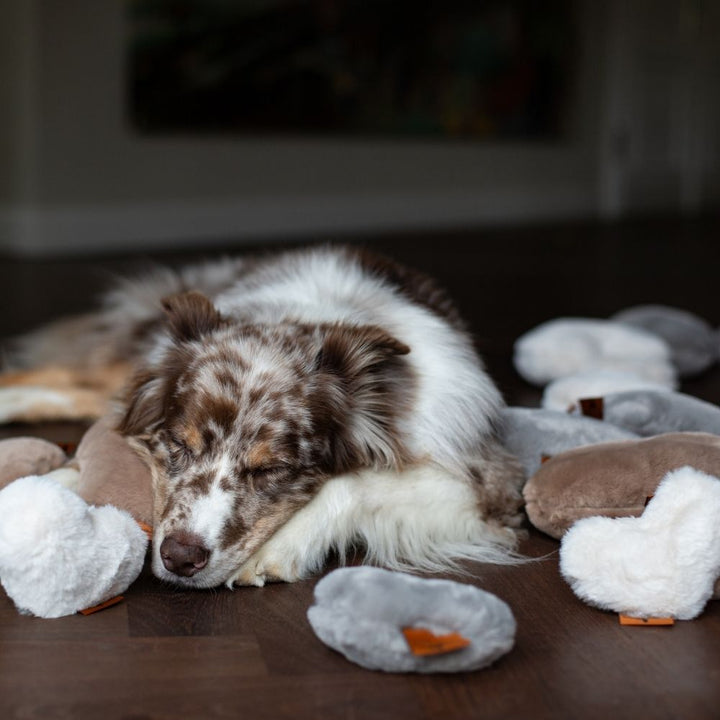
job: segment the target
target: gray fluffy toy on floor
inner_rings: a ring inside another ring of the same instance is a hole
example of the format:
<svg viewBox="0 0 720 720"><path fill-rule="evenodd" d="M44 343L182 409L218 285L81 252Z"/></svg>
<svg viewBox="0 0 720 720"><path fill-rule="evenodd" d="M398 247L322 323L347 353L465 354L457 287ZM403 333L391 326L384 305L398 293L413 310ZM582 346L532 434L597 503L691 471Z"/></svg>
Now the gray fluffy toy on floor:
<svg viewBox="0 0 720 720"><path fill-rule="evenodd" d="M615 393L607 395L603 398L603 421L607 424L636 434L642 437L648 437L671 432L704 432L720 435L720 407L690 395L676 392L628 391L623 393Z"/></svg>
<svg viewBox="0 0 720 720"><path fill-rule="evenodd" d="M495 596L471 585L447 580L421 578L398 572L365 566L343 568L333 571L319 582L315 589L315 604L308 609L308 618L317 636L326 644L341 653L348 659L368 669L390 672L409 672L430 673L470 671L486 667L508 652L513 647L516 628L515 619L508 605ZM407 627L426 629L437 635L457 633L470 642L466 647L436 655L415 655L402 631Z"/></svg>

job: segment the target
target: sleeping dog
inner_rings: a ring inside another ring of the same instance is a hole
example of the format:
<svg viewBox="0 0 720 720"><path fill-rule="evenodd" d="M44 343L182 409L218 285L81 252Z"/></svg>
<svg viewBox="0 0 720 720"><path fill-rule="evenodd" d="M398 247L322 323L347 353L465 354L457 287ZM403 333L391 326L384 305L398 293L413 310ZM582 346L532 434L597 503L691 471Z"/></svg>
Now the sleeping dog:
<svg viewBox="0 0 720 720"><path fill-rule="evenodd" d="M264 583L269 580L293 581L318 571L332 550L341 555L361 545L368 561L395 568L448 569L461 558L501 563L513 559L520 519L522 469L496 438L502 399L489 378L451 301L430 278L358 249L328 247L283 253L255 259L227 259L123 282L107 295L102 310L43 328L21 340L16 353L25 368L56 366L92 377L101 368L124 380L116 426L152 469L154 497L153 570L158 577L187 587Z"/></svg>

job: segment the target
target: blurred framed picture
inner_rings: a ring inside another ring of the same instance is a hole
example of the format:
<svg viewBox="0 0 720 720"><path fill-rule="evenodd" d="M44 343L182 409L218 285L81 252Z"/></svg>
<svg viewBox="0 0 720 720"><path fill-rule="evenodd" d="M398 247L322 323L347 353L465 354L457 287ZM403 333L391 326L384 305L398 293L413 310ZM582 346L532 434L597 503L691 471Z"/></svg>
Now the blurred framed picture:
<svg viewBox="0 0 720 720"><path fill-rule="evenodd" d="M555 139L563 134L573 62L574 34L572 3L568 0L447 0L438 3L419 0L130 0L127 4L127 91L129 118L136 132L150 134L262 134L374 136L533 140Z"/></svg>

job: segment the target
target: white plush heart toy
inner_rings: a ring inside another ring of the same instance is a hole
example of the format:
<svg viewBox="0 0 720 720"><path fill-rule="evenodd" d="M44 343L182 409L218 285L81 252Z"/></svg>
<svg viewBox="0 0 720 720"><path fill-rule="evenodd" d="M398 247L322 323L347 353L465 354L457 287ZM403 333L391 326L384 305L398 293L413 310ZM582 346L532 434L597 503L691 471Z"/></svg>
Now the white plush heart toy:
<svg viewBox="0 0 720 720"><path fill-rule="evenodd" d="M671 617L681 620L691 619L700 614L713 594L714 583L720 575L720 480L687 466L667 473L641 516L620 518L592 517L578 521L563 537L560 552L560 570L578 597L597 607L637 617Z"/></svg>
<svg viewBox="0 0 720 720"><path fill-rule="evenodd" d="M147 536L129 513L112 506L96 507L88 504L76 494L48 477L29 476L15 481L0 491L0 581L20 611L49 619L71 614L103 602L124 591L138 576L142 568L148 542Z"/></svg>

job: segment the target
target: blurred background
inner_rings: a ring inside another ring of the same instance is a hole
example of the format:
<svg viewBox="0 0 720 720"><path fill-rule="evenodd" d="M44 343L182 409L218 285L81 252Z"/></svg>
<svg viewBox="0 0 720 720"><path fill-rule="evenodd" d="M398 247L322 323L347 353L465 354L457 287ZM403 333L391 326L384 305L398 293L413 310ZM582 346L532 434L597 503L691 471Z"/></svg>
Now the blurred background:
<svg viewBox="0 0 720 720"><path fill-rule="evenodd" d="M720 207L720 2L710 0L443 0L3 0L0 27L0 252L6 256L48 257L269 243L276 240L339 238L360 234L462 230L573 221L615 221L642 216L709 217Z"/></svg>

